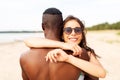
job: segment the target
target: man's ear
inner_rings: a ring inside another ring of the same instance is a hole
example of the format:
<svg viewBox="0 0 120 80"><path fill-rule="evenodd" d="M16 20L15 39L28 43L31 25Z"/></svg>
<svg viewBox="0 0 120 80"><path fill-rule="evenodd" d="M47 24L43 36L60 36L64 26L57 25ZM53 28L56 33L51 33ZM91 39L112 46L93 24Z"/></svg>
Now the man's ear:
<svg viewBox="0 0 120 80"><path fill-rule="evenodd" d="M62 40L64 40L63 34L62 36Z"/></svg>
<svg viewBox="0 0 120 80"><path fill-rule="evenodd" d="M45 25L46 24L42 23L42 29L45 30Z"/></svg>

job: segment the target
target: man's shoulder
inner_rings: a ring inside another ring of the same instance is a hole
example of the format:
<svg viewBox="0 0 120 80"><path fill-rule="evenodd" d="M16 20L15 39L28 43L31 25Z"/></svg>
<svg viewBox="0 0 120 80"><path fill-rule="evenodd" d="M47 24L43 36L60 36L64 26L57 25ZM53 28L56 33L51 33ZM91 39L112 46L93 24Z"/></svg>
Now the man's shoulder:
<svg viewBox="0 0 120 80"><path fill-rule="evenodd" d="M37 55L34 53L37 53L41 51L41 49L30 49L22 53L20 57L20 61L24 62L32 58L33 55Z"/></svg>
<svg viewBox="0 0 120 80"><path fill-rule="evenodd" d="M48 54L46 53L50 50L48 49L37 49L33 48L29 50L24 52L24 53L21 54L20 59L20 63L23 64L28 63L32 60L35 61L38 56L44 56L46 54Z"/></svg>
<svg viewBox="0 0 120 80"><path fill-rule="evenodd" d="M23 67L32 65L36 60L36 58L37 54L35 53L33 49L31 49L21 54L20 59L20 65Z"/></svg>
<svg viewBox="0 0 120 80"><path fill-rule="evenodd" d="M29 58L28 58L30 54L29 55L29 50L21 54L20 59L20 64L24 64Z"/></svg>

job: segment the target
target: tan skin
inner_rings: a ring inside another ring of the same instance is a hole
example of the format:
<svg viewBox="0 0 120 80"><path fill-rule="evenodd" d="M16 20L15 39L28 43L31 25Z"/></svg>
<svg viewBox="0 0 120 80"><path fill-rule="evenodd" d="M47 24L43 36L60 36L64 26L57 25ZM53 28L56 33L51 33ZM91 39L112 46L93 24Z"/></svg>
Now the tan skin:
<svg viewBox="0 0 120 80"><path fill-rule="evenodd" d="M20 63L22 70L22 74L23 80L78 80L81 70L81 69L78 68L68 63L64 62L55 63L47 62L45 58L47 54L50 50L53 50L51 49L38 49L32 48L27 52L25 52L25 53L21 55L20 59ZM51 30L48 31L46 28L44 31L45 32L47 37L46 38L54 40L59 40L57 39L56 39L55 35L54 37L55 34L53 30L49 31ZM85 52L86 53L81 53L81 57L78 58L80 58L88 61L89 59L87 53ZM93 77L89 75L88 74L88 79L85 80L98 80L98 78ZM51 19L52 17L47 16L47 18ZM72 52L67 52L67 54L68 54ZM51 37L52 35L52 39ZM48 34L50 35L47 35Z"/></svg>

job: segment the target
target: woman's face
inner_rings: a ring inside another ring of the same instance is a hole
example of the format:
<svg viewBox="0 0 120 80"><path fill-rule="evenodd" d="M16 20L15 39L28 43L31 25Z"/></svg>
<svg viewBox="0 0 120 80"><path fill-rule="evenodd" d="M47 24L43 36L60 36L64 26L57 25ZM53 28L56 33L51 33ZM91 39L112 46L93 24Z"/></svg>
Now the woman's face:
<svg viewBox="0 0 120 80"><path fill-rule="evenodd" d="M63 33L63 37L64 41L70 43L74 43L79 44L81 42L82 38L82 32L80 24L75 20L71 20L67 22L66 22L64 26Z"/></svg>

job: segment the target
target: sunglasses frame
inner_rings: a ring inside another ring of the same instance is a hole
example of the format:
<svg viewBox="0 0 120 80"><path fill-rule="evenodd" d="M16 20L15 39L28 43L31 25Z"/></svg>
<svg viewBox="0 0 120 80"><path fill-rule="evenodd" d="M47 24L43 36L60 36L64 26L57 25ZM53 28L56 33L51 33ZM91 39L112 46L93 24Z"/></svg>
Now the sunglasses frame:
<svg viewBox="0 0 120 80"><path fill-rule="evenodd" d="M64 32L69 35L71 34L74 29L75 34L81 34L82 32L82 31L81 27L77 27L73 28L69 27L67 27L63 29L63 33Z"/></svg>

